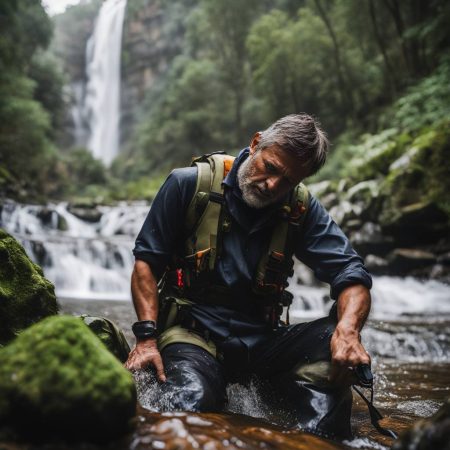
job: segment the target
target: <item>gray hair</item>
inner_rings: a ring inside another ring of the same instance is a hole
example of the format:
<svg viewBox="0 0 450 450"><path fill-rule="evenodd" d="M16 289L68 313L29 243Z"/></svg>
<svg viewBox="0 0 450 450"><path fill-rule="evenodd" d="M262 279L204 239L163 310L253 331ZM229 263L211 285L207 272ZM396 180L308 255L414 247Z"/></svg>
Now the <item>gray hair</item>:
<svg viewBox="0 0 450 450"><path fill-rule="evenodd" d="M320 123L311 116L307 114L291 114L278 120L265 130L260 132L260 140L255 150L262 150L273 145L278 145L282 150L287 151L293 154L300 159L308 170L309 176L315 174L325 164L329 146L329 142L325 133L321 128Z"/></svg>

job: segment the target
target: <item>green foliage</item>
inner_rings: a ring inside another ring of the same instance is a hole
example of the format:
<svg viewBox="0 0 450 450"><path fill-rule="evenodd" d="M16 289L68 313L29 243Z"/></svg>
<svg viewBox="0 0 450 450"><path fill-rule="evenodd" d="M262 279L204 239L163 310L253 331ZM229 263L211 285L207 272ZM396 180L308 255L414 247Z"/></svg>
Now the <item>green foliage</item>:
<svg viewBox="0 0 450 450"><path fill-rule="evenodd" d="M0 6L0 26L2 33L0 40L0 73L14 69L25 69L37 49L47 47L50 41L52 30L52 25L41 4L33 0L3 0Z"/></svg>
<svg viewBox="0 0 450 450"><path fill-rule="evenodd" d="M188 164L192 156L223 148L230 144L230 135L226 132L232 128L227 121L229 115L225 113L230 107L228 99L222 92L220 82L220 72L213 62L208 60L192 61L180 56L174 63L167 77L167 81L160 91L149 97L148 101L151 105L150 114L142 124L137 134L138 139L136 145L141 155L134 173L123 174L128 177L148 174L150 169L159 166L174 166L180 163Z"/></svg>
<svg viewBox="0 0 450 450"><path fill-rule="evenodd" d="M51 38L52 24L40 3L32 0L5 0L0 7L0 22L2 33L0 40L0 165L3 169L3 175L0 179L0 194L19 197L47 195L57 161L57 153L51 141L52 125L57 127L62 108L62 81L57 69L39 51L47 46Z"/></svg>
<svg viewBox="0 0 450 450"><path fill-rule="evenodd" d="M419 139L430 126L434 127L450 116L450 63L445 59L434 73L427 77L411 88L393 104L386 109L379 120L379 132L374 134L364 134L359 136L354 132L341 136L325 167L313 180L334 179L350 176L356 182L385 176L389 171L390 166L394 161L411 148L412 142L415 138Z"/></svg>
<svg viewBox="0 0 450 450"><path fill-rule="evenodd" d="M441 120L446 117L450 117L450 59L446 58L440 65L432 75L423 79L420 83L408 89L407 93L394 103L380 119L381 126L385 125L398 127L409 132L413 132L418 130L426 125L431 125Z"/></svg>
<svg viewBox="0 0 450 450"><path fill-rule="evenodd" d="M46 319L22 332L15 340L0 351L2 366L0 373L0 398L6 399L0 406L0 421L3 427L7 426L12 428L22 437L46 439L58 437L68 441L72 440L81 441L91 440L98 441L108 441L128 430L128 420L134 416L136 405L136 391L131 375L79 318L64 316L54 316Z"/></svg>
<svg viewBox="0 0 450 450"><path fill-rule="evenodd" d="M58 310L53 286L44 276L41 268L31 261L20 244L11 236L0 228L0 346L4 345L13 339L19 332L47 316L56 314Z"/></svg>
<svg viewBox="0 0 450 450"><path fill-rule="evenodd" d="M41 104L50 115L51 123L51 135L53 136L62 128L65 112L65 104L63 100L62 94L65 81L59 62L50 52L39 52L34 55L28 71L28 76L36 82L33 94L34 99Z"/></svg>
<svg viewBox="0 0 450 450"><path fill-rule="evenodd" d="M336 145L326 166L316 179L350 176L357 180L383 176L425 125L433 125L449 115L450 85L450 62L443 60L449 45L450 5L444 0L416 1L294 0L136 0L127 4L125 29L137 20L145 26L142 17L152 17L151 26L156 28L165 53L151 58L167 71L146 67L147 62L130 61L130 52L124 50L121 61L136 66L136 79L145 71L162 74L148 90L139 110L131 113L138 120L124 149L109 172L78 149L61 158L52 144L61 128L65 108L61 95L63 79L58 60L64 61L64 72L72 82L84 78L85 45L102 1L83 2L54 18L56 36L52 44L53 58L43 51L49 42L52 26L41 5L33 0L5 0L0 6L0 23L3 32L0 38L0 188L3 194L22 192L24 197L32 191L39 195L89 195L106 199L153 195L152 175L157 171L167 173L172 167L188 164L192 156L221 149L233 152L246 145L255 131L263 129L276 119L286 114L305 111L318 117Z"/></svg>
<svg viewBox="0 0 450 450"><path fill-rule="evenodd" d="M72 148L66 157L67 170L71 179L71 183L78 188L91 184L104 184L107 180L106 170L102 162L94 158L91 152L90 152L84 148Z"/></svg>

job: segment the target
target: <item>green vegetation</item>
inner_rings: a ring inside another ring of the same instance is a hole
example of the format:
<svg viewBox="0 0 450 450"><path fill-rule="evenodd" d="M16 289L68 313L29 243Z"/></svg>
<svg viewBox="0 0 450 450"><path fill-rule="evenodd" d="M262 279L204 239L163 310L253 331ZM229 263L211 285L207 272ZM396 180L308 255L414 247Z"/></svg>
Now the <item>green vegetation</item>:
<svg viewBox="0 0 450 450"><path fill-rule="evenodd" d="M128 3L126 17L129 25L133 20L146 34L142 11L156 11L151 27L159 38L165 53L153 60L167 68L151 84L139 109L133 112L136 123L111 169L106 169L83 149L71 148L67 136L68 104L63 94L64 82L83 79L85 46L101 1L97 0L69 8L67 12L54 18L56 34L48 50L52 34L52 24L39 3L29 0L5 0L0 7L0 22L3 31L0 44L0 194L24 200L53 198L90 199L107 202L123 199L153 198L157 187L173 167L189 164L192 156L216 150L225 150L234 154L249 143L251 135L285 114L305 111L319 117L334 144L327 167L311 181L349 177L355 181L386 176L392 162L401 156L420 135L449 117L450 91L449 30L450 4L444 0L329 0L263 0L160 0L137 0ZM124 66L136 64L127 49L121 54Z"/></svg>
<svg viewBox="0 0 450 450"><path fill-rule="evenodd" d="M41 268L30 260L22 246L11 236L0 228L0 347L13 339L22 330L48 316L57 314L58 308L53 286L44 276Z"/></svg>
<svg viewBox="0 0 450 450"><path fill-rule="evenodd" d="M54 316L46 319L22 332L13 342L0 350L2 365L0 377L0 421L2 428L7 427L23 437L45 439L59 437L66 441L73 440L81 441L86 440L105 441L113 439L128 429L128 420L134 416L136 405L136 395L134 383L131 375L79 318L64 316Z"/></svg>
<svg viewBox="0 0 450 450"><path fill-rule="evenodd" d="M448 115L448 95L450 75L447 64L438 65L448 46L448 29L444 23L450 16L449 3L439 0L418 2L337 0L326 3L322 0L249 2L232 2L197 0L181 22L186 38L179 56L173 59L166 76L150 91L128 153L136 161L126 171L129 178L151 173L159 168L187 163L192 155L222 149L234 152L248 144L251 134L285 114L306 111L317 116L336 144L328 169L318 179L339 177L344 174L343 166L355 155L364 154L371 138L358 137L366 131L386 134L385 129L396 129L390 136L390 140L403 142L405 136Z"/></svg>

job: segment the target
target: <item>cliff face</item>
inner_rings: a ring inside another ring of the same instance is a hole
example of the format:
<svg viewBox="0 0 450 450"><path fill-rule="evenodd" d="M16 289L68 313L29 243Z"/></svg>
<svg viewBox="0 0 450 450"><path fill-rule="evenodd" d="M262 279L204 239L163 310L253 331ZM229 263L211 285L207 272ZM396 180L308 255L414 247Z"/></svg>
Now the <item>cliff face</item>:
<svg viewBox="0 0 450 450"><path fill-rule="evenodd" d="M182 2L175 0L168 2L161 0L136 0L127 3L127 7L123 32L122 47L122 74L121 97L121 141L123 145L131 136L133 127L136 122L139 109L146 94L155 84L166 71L172 59L180 53L184 32L182 24L183 14L191 2Z"/></svg>

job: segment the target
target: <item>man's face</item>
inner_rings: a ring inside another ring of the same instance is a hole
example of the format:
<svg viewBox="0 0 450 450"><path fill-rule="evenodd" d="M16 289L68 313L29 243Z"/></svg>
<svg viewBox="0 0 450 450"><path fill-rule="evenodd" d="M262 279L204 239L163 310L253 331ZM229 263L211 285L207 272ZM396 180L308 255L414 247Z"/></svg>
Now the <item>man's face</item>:
<svg viewBox="0 0 450 450"><path fill-rule="evenodd" d="M259 140L259 135L256 135L250 147L250 154L246 161L243 162L238 171L238 180L243 196L244 201L251 207L256 208L262 208L276 202L282 198L303 179L308 175L306 168L303 165L295 156L283 150L276 145L271 146L260 150L255 150Z"/></svg>

